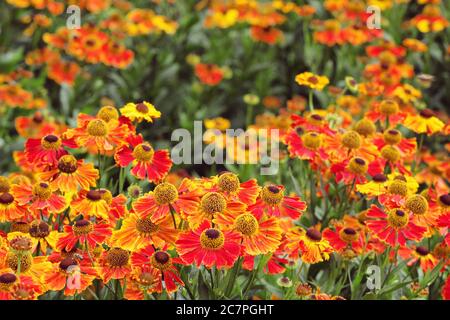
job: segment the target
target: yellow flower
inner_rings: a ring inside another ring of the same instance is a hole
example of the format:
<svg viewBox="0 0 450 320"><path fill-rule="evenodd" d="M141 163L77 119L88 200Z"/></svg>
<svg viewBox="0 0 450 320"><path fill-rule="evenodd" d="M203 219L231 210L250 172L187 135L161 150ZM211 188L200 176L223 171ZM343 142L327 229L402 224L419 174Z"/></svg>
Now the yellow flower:
<svg viewBox="0 0 450 320"><path fill-rule="evenodd" d="M153 119L161 117L161 112L157 110L151 103L145 101L140 103L134 104L136 103L129 103L120 109L121 114L126 117L133 121L136 120L140 123L143 119L148 122L153 122Z"/></svg>
<svg viewBox="0 0 450 320"><path fill-rule="evenodd" d="M221 131L225 131L225 130L230 128L231 124L229 120L225 118L221 117L215 117L217 118L209 119L205 119L204 122L206 129L217 129Z"/></svg>
<svg viewBox="0 0 450 320"><path fill-rule="evenodd" d="M417 133L426 133L427 135L431 135L435 133L440 132L444 127L444 123L435 116L433 111L429 109L424 109L417 115L409 115L405 120L404 125L409 129Z"/></svg>
<svg viewBox="0 0 450 320"><path fill-rule="evenodd" d="M301 73L296 76L295 81L300 85L308 86L309 87L320 91L329 83L329 79L325 76L316 75L310 72L303 72L305 73Z"/></svg>

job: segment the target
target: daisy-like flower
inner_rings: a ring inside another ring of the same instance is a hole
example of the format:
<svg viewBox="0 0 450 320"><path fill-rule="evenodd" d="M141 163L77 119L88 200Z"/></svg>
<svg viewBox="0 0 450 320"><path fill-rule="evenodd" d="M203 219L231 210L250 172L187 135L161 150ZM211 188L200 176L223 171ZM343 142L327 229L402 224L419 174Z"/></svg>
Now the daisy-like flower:
<svg viewBox="0 0 450 320"><path fill-rule="evenodd" d="M323 139L322 134L314 131L304 132L302 128L298 126L298 128L294 130L290 130L288 134L284 138L286 143L288 147L288 151L292 157L298 157L305 160L313 160L317 159L324 160L328 158L328 154L327 154L323 145Z"/></svg>
<svg viewBox="0 0 450 320"><path fill-rule="evenodd" d="M82 247L86 247L86 251L93 250L97 244L100 245L113 234L111 228L109 224L100 222L96 223L86 219L81 219L74 222L72 226L68 225L64 225L64 233L60 235L56 244L56 248L59 250L63 250L70 251L75 248L77 244L81 245Z"/></svg>
<svg viewBox="0 0 450 320"><path fill-rule="evenodd" d="M115 245L128 250L133 251L143 248L150 243L151 244L158 248L162 248L167 244L173 245L177 239L179 233L174 228L172 220L170 216L167 216L155 222L152 221L150 217L141 218L136 214L132 213L122 221L121 229L113 231L113 235L110 241Z"/></svg>
<svg viewBox="0 0 450 320"><path fill-rule="evenodd" d="M200 195L196 189L192 185L189 179L183 179L179 187L177 189L172 183L164 182L157 185L154 190L135 200L132 204L134 211L142 218L150 217L152 221L156 221L169 215L171 208L177 213L184 216L186 212L196 211L198 207L200 199Z"/></svg>
<svg viewBox="0 0 450 320"><path fill-rule="evenodd" d="M50 184L62 192L72 194L78 192L79 189L88 190L92 187L96 187L96 182L99 177L99 173L97 169L94 168L93 164L84 162L84 160L77 160L73 155L65 154L58 159L57 166L50 170L38 173L39 178L45 181L50 181Z"/></svg>
<svg viewBox="0 0 450 320"><path fill-rule="evenodd" d="M196 63L194 69L195 67L195 73L201 82L207 85L212 86L218 85L223 79L224 77L224 73L223 69L218 66L214 64Z"/></svg>
<svg viewBox="0 0 450 320"><path fill-rule="evenodd" d="M107 200L108 200L110 194L111 193L104 189L96 189L94 190L83 190L79 191L78 195L71 203L71 216L76 216L81 214L85 217L95 216L95 217L103 219L108 220L110 207Z"/></svg>
<svg viewBox="0 0 450 320"><path fill-rule="evenodd" d="M36 251L38 255L41 251L45 256L47 253L47 249L55 247L58 236L58 230L51 230L51 226L45 222L38 220L34 220L29 226L28 233L29 231L30 236L38 241L38 243Z"/></svg>
<svg viewBox="0 0 450 320"><path fill-rule="evenodd" d="M404 259L408 261L406 265L411 266L418 262L422 270L425 272L433 270L436 265L438 264L438 260L426 247L422 246L412 246L412 248L406 247L399 248L398 252L400 256Z"/></svg>
<svg viewBox="0 0 450 320"><path fill-rule="evenodd" d="M115 247L103 252L99 260L98 272L100 276L104 283L108 282L112 279L123 279L127 277L131 272L130 256L130 252L119 247Z"/></svg>
<svg viewBox="0 0 450 320"><path fill-rule="evenodd" d="M23 183L12 186L12 192L20 205L28 205L29 210L37 217L42 211L42 214L54 213L56 214L62 212L68 205L64 197L55 193L56 188L51 185L47 182L38 182L33 185L27 183Z"/></svg>
<svg viewBox="0 0 450 320"><path fill-rule="evenodd" d="M330 254L334 251L333 248L327 240L323 238L321 232L312 227L306 230L299 228L295 228L287 232L286 237L286 250L291 258L300 256L305 263L313 264L324 261L329 260Z"/></svg>
<svg viewBox="0 0 450 320"><path fill-rule="evenodd" d="M327 240L334 249L342 255L346 255L347 254L346 250L349 249L356 253L362 252L364 245L364 236L361 230L355 229L354 227L348 226L344 224L335 224L335 231L327 227L323 232L323 237Z"/></svg>
<svg viewBox="0 0 450 320"><path fill-rule="evenodd" d="M392 127L400 123L405 119L406 115L404 112L400 111L399 105L396 100L391 99L383 100L382 102L374 104L371 110L368 111L365 115L366 118L374 122L378 121L384 125L387 121Z"/></svg>
<svg viewBox="0 0 450 320"><path fill-rule="evenodd" d="M307 86L307 87L321 91L329 82L329 79L325 76L316 75L310 72L304 72L297 75L296 74L295 81L300 85Z"/></svg>
<svg viewBox="0 0 450 320"><path fill-rule="evenodd" d="M202 265L208 268L215 266L219 269L227 269L233 266L241 251L241 247L238 242L240 238L239 234L231 231L222 231L217 228L211 227L210 221L204 220L197 229L181 234L176 243L177 252L185 264L195 264L198 268Z"/></svg>
<svg viewBox="0 0 450 320"><path fill-rule="evenodd" d="M251 36L254 40L266 43L266 44L273 45L279 41L283 38L283 34L281 30L277 28L270 26L260 27L262 26L252 26L251 29Z"/></svg>
<svg viewBox="0 0 450 320"><path fill-rule="evenodd" d="M23 274L19 276L11 272L4 272L0 274L0 300L36 300L39 295L43 293L43 287L30 276L24 275Z"/></svg>
<svg viewBox="0 0 450 320"><path fill-rule="evenodd" d="M373 175L371 180L365 183L356 185L356 190L360 193L365 195L369 197L374 197L378 196L387 192L387 183L388 179L385 174L379 173L374 175Z"/></svg>
<svg viewBox="0 0 450 320"><path fill-rule="evenodd" d="M256 179L252 179L245 182L241 183L238 176L231 172L225 172L217 176L212 177L213 188L207 188L208 191L216 192L214 191L220 192L224 194L226 198L229 198L233 201L238 201L248 205L253 204L260 192L260 188L257 183Z"/></svg>
<svg viewBox="0 0 450 320"><path fill-rule="evenodd" d="M302 201L298 196L285 196L284 193L285 189L284 186L271 184L263 187L260 193L260 195L255 204L248 207L248 209L259 218L265 211L269 216L282 217L289 217L293 219L298 219L302 213L307 208L306 203Z"/></svg>
<svg viewBox="0 0 450 320"><path fill-rule="evenodd" d="M216 217L224 214L229 215L235 216L245 211L246 207L244 203L227 200L223 194L219 192L206 192L201 198L199 204L194 211L187 211L181 214L181 217L186 220L187 220L191 229L197 229L200 225L205 219L211 221Z"/></svg>
<svg viewBox="0 0 450 320"><path fill-rule="evenodd" d="M28 216L29 214L28 210L26 205L20 205L15 197L12 193L8 192L0 193L0 222L11 221L24 218Z"/></svg>
<svg viewBox="0 0 450 320"><path fill-rule="evenodd" d="M124 298L131 300L142 300L146 299L146 296L157 291L160 283L159 280L160 279L159 274L160 274L159 270L152 267L148 265L140 265L138 266L132 267L132 271L129 275L127 279L127 285L124 294Z"/></svg>
<svg viewBox="0 0 450 320"><path fill-rule="evenodd" d="M417 133L424 133L428 135L432 135L433 134L441 131L444 127L444 123L440 119L436 117L435 113L429 109L425 109L420 111L418 115L408 115L403 124L409 129Z"/></svg>
<svg viewBox="0 0 450 320"><path fill-rule="evenodd" d="M80 293L87 289L92 283L96 277L96 270L91 265L88 258L83 255L82 259L77 259L73 257L67 257L53 264L51 269L43 277L44 281L49 290L59 291L64 289L64 296L72 296L75 294ZM78 281L71 285L70 281ZM76 276L78 280L74 280Z"/></svg>
<svg viewBox="0 0 450 320"><path fill-rule="evenodd" d="M373 204L367 212L367 217L370 219L366 221L367 227L374 233L377 238L392 246L399 244L402 246L406 246L406 240L411 240L420 241L425 233L426 229L413 223L412 218L409 213L397 208L392 209L387 213Z"/></svg>
<svg viewBox="0 0 450 320"><path fill-rule="evenodd" d="M132 121L136 121L139 123L144 120L148 122L153 122L153 119L160 118L161 112L156 109L154 105L148 102L144 101L139 103L128 103L120 109L121 114L126 117Z"/></svg>
<svg viewBox="0 0 450 320"><path fill-rule="evenodd" d="M166 248L159 250L154 249L152 245L147 245L147 246L133 253L131 257L131 262L133 266L149 266L150 272L154 270L156 271L156 277L155 291L159 293L163 291L163 283L164 281L166 292L171 293L177 291L180 286L184 286L184 282L182 281L174 264L175 263L180 263L179 258L172 258L170 254L166 251Z"/></svg>
<svg viewBox="0 0 450 320"><path fill-rule="evenodd" d="M228 215L219 215L213 222L218 224L222 230L226 230L230 229L240 234L242 238L242 245L246 254L255 256L261 254L266 254L270 252L274 252L279 247L282 235L282 230L279 225L277 218L269 216L265 214L260 216L258 220L252 213L243 213L235 217Z"/></svg>
<svg viewBox="0 0 450 320"><path fill-rule="evenodd" d="M132 174L139 179L147 179L153 182L160 182L167 174L172 166L172 162L170 158L167 150L161 150L155 151L149 143L144 141L141 135L131 136L128 139L128 144L123 145L117 149L114 157L117 164L121 167L125 167L132 163L133 168L131 170Z"/></svg>
<svg viewBox="0 0 450 320"><path fill-rule="evenodd" d="M101 118L88 116L80 113L78 116L78 127L73 129L68 129L64 134L65 137L69 139L73 139L79 147L86 147L89 152L96 154L109 154L113 152L115 148L125 142L125 138L129 131L127 125L123 124L118 120L114 119L107 121Z"/></svg>
<svg viewBox="0 0 450 320"><path fill-rule="evenodd" d="M354 157L349 160L334 164L331 167L331 171L335 174L336 180L338 183L342 181L347 185L351 184L353 181L357 184L362 184L366 182L366 175L369 166L368 161L360 157Z"/></svg>
<svg viewBox="0 0 450 320"><path fill-rule="evenodd" d="M64 145L71 148L76 148L77 146L73 140L63 139L59 136L55 134L49 134L39 139L28 139L25 144L25 153L27 160L37 166L45 169L49 167L53 167L57 165L59 158L63 155L69 153L64 149Z"/></svg>

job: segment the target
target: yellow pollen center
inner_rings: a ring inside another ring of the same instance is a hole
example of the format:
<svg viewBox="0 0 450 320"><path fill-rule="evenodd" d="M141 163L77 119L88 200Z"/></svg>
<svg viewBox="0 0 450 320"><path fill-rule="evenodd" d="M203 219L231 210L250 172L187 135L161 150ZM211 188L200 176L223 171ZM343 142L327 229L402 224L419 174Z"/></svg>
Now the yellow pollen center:
<svg viewBox="0 0 450 320"><path fill-rule="evenodd" d="M380 105L380 112L388 116L391 115L398 113L399 109L398 103L393 100L383 100Z"/></svg>
<svg viewBox="0 0 450 320"><path fill-rule="evenodd" d="M79 236L88 234L92 232L94 227L93 228L93 224L90 221L82 219L83 220L80 220L76 221L72 228L73 231L76 236Z"/></svg>
<svg viewBox="0 0 450 320"><path fill-rule="evenodd" d="M400 158L400 153L397 148L391 145L385 145L381 150L381 154L383 158L393 163L399 160Z"/></svg>
<svg viewBox="0 0 450 320"><path fill-rule="evenodd" d="M312 132L307 132L309 133L305 133L302 137L303 145L304 143L305 147L311 150L315 150L319 148L321 145L322 141L321 137L318 133Z"/></svg>
<svg viewBox="0 0 450 320"><path fill-rule="evenodd" d="M223 234L220 230L213 228L209 229L207 229L203 231L200 237L200 241L202 248L207 249L213 250L217 250L222 248L224 244L224 236Z"/></svg>
<svg viewBox="0 0 450 320"><path fill-rule="evenodd" d="M19 258L20 256L20 273L24 273L30 270L32 263L33 259L31 254L30 253L22 254L19 255L15 253L10 252L7 254L6 261L6 265L10 268L15 272L19 271L18 270Z"/></svg>
<svg viewBox="0 0 450 320"><path fill-rule="evenodd" d="M98 111L97 116L99 118L106 122L108 122L111 120L118 120L119 118L119 113L116 108L115 108L111 106L107 106L103 107Z"/></svg>
<svg viewBox="0 0 450 320"><path fill-rule="evenodd" d="M146 144L141 144L137 146L136 146L133 151L133 155L136 159L137 161L141 162L147 162L152 160L154 154L154 150L150 145Z"/></svg>
<svg viewBox="0 0 450 320"><path fill-rule="evenodd" d="M250 236L256 233L258 229L258 222L255 217L251 214L247 213L245 213L238 216L235 221L235 229L244 235L249 236Z"/></svg>
<svg viewBox="0 0 450 320"><path fill-rule="evenodd" d="M42 182L34 185L32 193L34 194L32 195L42 200L46 200L49 199L52 194L52 191L48 184L44 182Z"/></svg>
<svg viewBox="0 0 450 320"><path fill-rule="evenodd" d="M361 175L366 173L368 169L368 165L366 161L360 158L356 158L356 156L354 159L353 157L349 163L348 169L352 172L352 173Z"/></svg>
<svg viewBox="0 0 450 320"><path fill-rule="evenodd" d="M173 184L165 182L163 182L156 186L153 192L155 200L155 202L159 205L165 205L170 204L174 202L178 199L178 192L176 188Z"/></svg>
<svg viewBox="0 0 450 320"><path fill-rule="evenodd" d="M428 210L428 202L426 198L421 195L416 194L411 196L406 200L405 207L410 210L413 214L420 215L421 215L425 214Z"/></svg>
<svg viewBox="0 0 450 320"><path fill-rule="evenodd" d="M87 127L88 134L95 137L101 137L106 136L106 135L108 131L107 126L105 121L101 119L95 119L90 121Z"/></svg>
<svg viewBox="0 0 450 320"><path fill-rule="evenodd" d="M233 173L225 173L220 176L218 181L218 185L221 191L227 192L232 193L230 192L235 192L239 189L240 185L240 183L239 179L237 175Z"/></svg>
<svg viewBox="0 0 450 320"><path fill-rule="evenodd" d="M408 223L409 222L409 218L407 214L404 211L396 209L392 209L388 214L388 218L387 218L389 225L396 229L405 227Z"/></svg>
<svg viewBox="0 0 450 320"><path fill-rule="evenodd" d="M201 207L203 211L209 215L213 215L215 213L221 213L226 209L227 205L226 201L223 195L219 193L215 192L209 192L202 197L201 202Z"/></svg>
<svg viewBox="0 0 450 320"><path fill-rule="evenodd" d="M363 119L359 121L358 121L355 126L355 131L357 132L361 135L366 137L372 135L376 130L375 124L369 120L367 119Z"/></svg>
<svg viewBox="0 0 450 320"><path fill-rule="evenodd" d="M358 233L352 228L344 228L340 230L339 235L341 239L348 243L351 243L357 240L358 238Z"/></svg>
<svg viewBox="0 0 450 320"><path fill-rule="evenodd" d="M146 235L152 234L158 231L159 229L158 225L154 224L151 220L150 218L145 218L141 219L138 219L136 223L136 229L139 230L137 231Z"/></svg>
<svg viewBox="0 0 450 320"><path fill-rule="evenodd" d="M352 149L358 149L361 145L361 138L358 132L354 131L347 131L342 137L342 145L347 148Z"/></svg>
<svg viewBox="0 0 450 320"><path fill-rule="evenodd" d="M383 135L384 139L384 140L387 144L394 145L399 144L402 138L402 135L400 131L393 129L389 129L391 130L386 130Z"/></svg>
<svg viewBox="0 0 450 320"><path fill-rule="evenodd" d="M388 187L388 192L391 194L395 194L403 196L406 196L408 189L406 182L399 180L395 180L391 182Z"/></svg>
<svg viewBox="0 0 450 320"><path fill-rule="evenodd" d="M269 185L264 187L261 192L261 197L263 201L267 204L271 206L276 206L281 203L282 200L284 196L284 190L281 189L277 186L273 185Z"/></svg>
<svg viewBox="0 0 450 320"><path fill-rule="evenodd" d="M107 253L106 260L111 267L123 267L127 265L129 260L129 254L126 250L119 248L111 248Z"/></svg>
<svg viewBox="0 0 450 320"><path fill-rule="evenodd" d="M41 146L46 150L54 150L58 149L61 145L61 141L57 136L53 135L47 135L41 139Z"/></svg>

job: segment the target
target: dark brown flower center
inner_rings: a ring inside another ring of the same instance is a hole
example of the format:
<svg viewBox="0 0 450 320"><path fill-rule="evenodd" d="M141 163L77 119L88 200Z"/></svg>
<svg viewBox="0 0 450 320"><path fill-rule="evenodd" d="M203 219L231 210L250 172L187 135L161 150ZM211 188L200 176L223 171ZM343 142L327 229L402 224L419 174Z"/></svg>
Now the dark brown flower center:
<svg viewBox="0 0 450 320"><path fill-rule="evenodd" d="M32 237L39 238L44 238L49 235L50 231L50 227L49 226L46 222L42 221L37 224L32 224L29 230L29 232Z"/></svg>
<svg viewBox="0 0 450 320"><path fill-rule="evenodd" d="M33 116L33 120L32 118L33 122L36 122L34 123L38 124L42 123L44 119L42 115L43 114L37 113Z"/></svg>
<svg viewBox="0 0 450 320"><path fill-rule="evenodd" d="M309 228L306 233L307 237L311 239L312 240L316 241L320 241L322 239L322 235L321 232L313 228Z"/></svg>
<svg viewBox="0 0 450 320"><path fill-rule="evenodd" d="M424 256L428 254L429 253L428 249L423 246L419 246L416 248L416 252L420 255Z"/></svg>
<svg viewBox="0 0 450 320"><path fill-rule="evenodd" d="M446 195L441 195L439 198L440 201L447 206L450 206L450 194L444 194Z"/></svg>
<svg viewBox="0 0 450 320"><path fill-rule="evenodd" d="M13 283L17 280L17 276L11 273L5 273L1 275L0 276L0 283L5 284L9 284Z"/></svg>
<svg viewBox="0 0 450 320"><path fill-rule="evenodd" d="M148 108L144 103L140 103L136 105L137 112L138 111L142 113L146 113L148 112Z"/></svg>
<svg viewBox="0 0 450 320"><path fill-rule="evenodd" d="M220 236L220 232L218 230L214 229L208 229L205 233L208 238L211 239L216 239Z"/></svg>
<svg viewBox="0 0 450 320"><path fill-rule="evenodd" d="M60 262L59 266L62 270L66 271L70 266L78 265L78 262L74 259L70 257L64 259Z"/></svg>
<svg viewBox="0 0 450 320"><path fill-rule="evenodd" d="M154 254L155 260L159 263L164 264L168 262L170 258L170 257L167 253L162 251L159 251Z"/></svg>
<svg viewBox="0 0 450 320"><path fill-rule="evenodd" d="M342 231L346 234L349 235L355 235L356 233L356 231L352 228L346 228Z"/></svg>
<svg viewBox="0 0 450 320"><path fill-rule="evenodd" d="M268 187L268 190L271 192L276 194L280 192L280 189L276 186L272 185Z"/></svg>
<svg viewBox="0 0 450 320"><path fill-rule="evenodd" d="M48 135L44 137L44 140L50 143L52 143L57 142L59 138L57 136L53 135Z"/></svg>
<svg viewBox="0 0 450 320"><path fill-rule="evenodd" d="M314 114L310 116L312 117L310 118L312 118L318 121L322 121L323 118L319 115L318 114Z"/></svg>
<svg viewBox="0 0 450 320"><path fill-rule="evenodd" d="M378 174L374 175L372 179L374 180L372 181L379 182L384 182L388 179L387 178L384 174Z"/></svg>
<svg viewBox="0 0 450 320"><path fill-rule="evenodd" d="M429 109L425 109L420 112L420 116L421 116L425 118L430 118L436 114L431 110Z"/></svg>
<svg viewBox="0 0 450 320"><path fill-rule="evenodd" d="M396 213L397 216L402 217L405 215L404 211L400 210L397 210Z"/></svg>
<svg viewBox="0 0 450 320"><path fill-rule="evenodd" d="M10 193L6 192L0 195L0 203L5 204L9 204L13 202L14 200L14 198Z"/></svg>
<svg viewBox="0 0 450 320"><path fill-rule="evenodd" d="M365 165L365 161L363 159L359 158L355 158L355 160L354 160L357 164L361 165Z"/></svg>
<svg viewBox="0 0 450 320"><path fill-rule="evenodd" d="M82 227L90 225L90 222L88 220L82 219L77 221L76 220L75 225L78 227Z"/></svg>
<svg viewBox="0 0 450 320"><path fill-rule="evenodd" d="M91 190L87 193L86 197L90 200L95 201L97 201L101 199L101 192L97 190Z"/></svg>

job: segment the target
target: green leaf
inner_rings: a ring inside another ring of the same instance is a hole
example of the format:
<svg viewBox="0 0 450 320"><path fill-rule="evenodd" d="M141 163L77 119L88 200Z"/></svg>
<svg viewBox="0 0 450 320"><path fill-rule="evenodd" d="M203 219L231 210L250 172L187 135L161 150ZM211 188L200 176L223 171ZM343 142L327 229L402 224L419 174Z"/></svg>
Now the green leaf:
<svg viewBox="0 0 450 320"><path fill-rule="evenodd" d="M23 58L23 48L17 48L19 49L12 50L0 55L0 72L4 73L8 73L13 71L17 66L17 64L21 62Z"/></svg>

